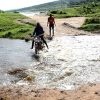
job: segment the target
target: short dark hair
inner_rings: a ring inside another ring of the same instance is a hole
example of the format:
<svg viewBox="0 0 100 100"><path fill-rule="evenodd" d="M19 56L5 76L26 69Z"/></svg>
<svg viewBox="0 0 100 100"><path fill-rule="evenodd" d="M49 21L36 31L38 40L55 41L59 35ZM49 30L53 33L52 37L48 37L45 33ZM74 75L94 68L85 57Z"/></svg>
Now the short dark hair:
<svg viewBox="0 0 100 100"><path fill-rule="evenodd" d="M52 16L52 14L49 15Z"/></svg>

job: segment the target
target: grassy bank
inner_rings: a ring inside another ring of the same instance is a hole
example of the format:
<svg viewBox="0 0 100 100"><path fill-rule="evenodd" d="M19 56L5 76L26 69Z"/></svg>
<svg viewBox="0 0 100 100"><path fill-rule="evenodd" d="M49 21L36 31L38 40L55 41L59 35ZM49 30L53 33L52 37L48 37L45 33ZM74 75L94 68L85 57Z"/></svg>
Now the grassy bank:
<svg viewBox="0 0 100 100"><path fill-rule="evenodd" d="M83 29L87 31L91 31L100 32L100 17L90 17L92 18L87 18L84 23L80 29Z"/></svg>
<svg viewBox="0 0 100 100"><path fill-rule="evenodd" d="M94 3L93 2L91 3L83 4L78 7L74 7L61 9L57 10L49 11L48 14L52 13L50 14L52 14L57 18L61 18L74 17L78 17L76 16L83 17L81 16L90 17L100 17L100 2Z"/></svg>
<svg viewBox="0 0 100 100"><path fill-rule="evenodd" d="M0 13L0 37L7 38L22 39L26 38L30 32L31 33L32 33L33 27L31 24L31 23L23 22L21 21L25 19L27 20L28 18L18 13L8 12L2 12L4 13ZM34 25L34 20L32 23Z"/></svg>

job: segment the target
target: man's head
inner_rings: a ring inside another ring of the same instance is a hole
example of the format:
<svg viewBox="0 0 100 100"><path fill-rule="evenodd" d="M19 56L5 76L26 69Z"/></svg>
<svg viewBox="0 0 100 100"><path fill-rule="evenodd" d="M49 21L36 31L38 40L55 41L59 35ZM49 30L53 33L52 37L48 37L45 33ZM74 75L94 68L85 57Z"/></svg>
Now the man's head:
<svg viewBox="0 0 100 100"><path fill-rule="evenodd" d="M50 14L50 17L52 17L52 14Z"/></svg>
<svg viewBox="0 0 100 100"><path fill-rule="evenodd" d="M39 22L38 21L36 26L38 26L36 27L41 26Z"/></svg>

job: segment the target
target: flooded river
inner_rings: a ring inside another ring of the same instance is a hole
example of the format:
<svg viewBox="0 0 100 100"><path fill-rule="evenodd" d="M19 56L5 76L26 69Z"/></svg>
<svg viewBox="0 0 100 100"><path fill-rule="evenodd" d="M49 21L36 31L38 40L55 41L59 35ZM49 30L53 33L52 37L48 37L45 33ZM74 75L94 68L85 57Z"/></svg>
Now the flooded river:
<svg viewBox="0 0 100 100"><path fill-rule="evenodd" d="M7 71L17 68L25 68L27 67L33 62L34 58L32 58L32 53L34 53L30 50L31 44L32 43L26 43L26 42L22 40L18 40L4 39L0 39L0 84L10 84L10 82L14 80L13 77L12 77L8 75L7 76Z"/></svg>
<svg viewBox="0 0 100 100"><path fill-rule="evenodd" d="M27 81L20 78L18 81L18 75L11 75L7 74L7 71L17 68L26 68L25 73L32 78L32 82L31 83L29 82L29 84L33 84L39 88L48 87L53 88L68 89L72 89L83 84L92 83L96 82L100 83L100 36L65 36L61 37L55 37L52 41L48 43L49 47L48 51L46 48L45 50L40 52L39 57L35 58L35 56L33 56L33 52L34 51L30 50L31 41L27 43L21 40L14 40L4 39L0 39L0 84L10 84L8 83L14 84L12 83L20 84L24 84L28 83Z"/></svg>

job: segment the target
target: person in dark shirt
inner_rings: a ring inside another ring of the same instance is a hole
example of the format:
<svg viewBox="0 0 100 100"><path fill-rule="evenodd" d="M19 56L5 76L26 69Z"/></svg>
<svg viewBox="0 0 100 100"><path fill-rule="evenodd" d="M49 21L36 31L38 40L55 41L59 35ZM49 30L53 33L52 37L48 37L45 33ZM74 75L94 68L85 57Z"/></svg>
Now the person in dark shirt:
<svg viewBox="0 0 100 100"><path fill-rule="evenodd" d="M48 48L47 42L45 41L44 36L44 32L43 27L39 24L41 23L37 23L36 27L35 28L33 33L33 37L35 37L39 36L44 43L46 44L47 48ZM33 49L34 44L34 40L33 38L32 45L31 49Z"/></svg>
<svg viewBox="0 0 100 100"><path fill-rule="evenodd" d="M49 28L50 38L51 36L51 30L52 32L52 36L54 36L54 30L55 20L53 16L52 15L51 13L49 18L48 16L47 27L49 24Z"/></svg>

